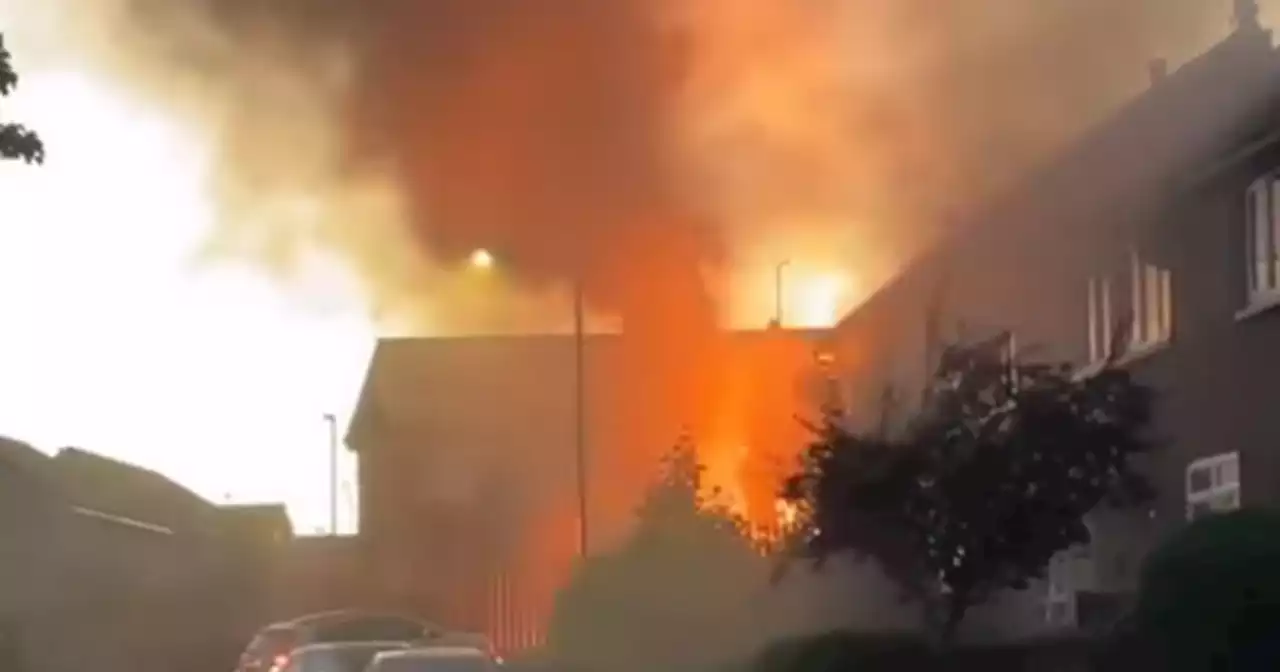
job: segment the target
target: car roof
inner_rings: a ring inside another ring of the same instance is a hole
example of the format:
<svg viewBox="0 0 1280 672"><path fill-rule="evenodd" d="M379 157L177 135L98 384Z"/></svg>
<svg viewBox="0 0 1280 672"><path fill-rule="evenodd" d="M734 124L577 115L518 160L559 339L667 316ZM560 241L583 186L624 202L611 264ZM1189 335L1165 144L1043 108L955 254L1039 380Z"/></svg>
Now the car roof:
<svg viewBox="0 0 1280 672"><path fill-rule="evenodd" d="M483 650L471 647L459 646L439 646L437 647L414 647L380 653L377 657L379 659L412 658L466 657L483 657L487 659L488 655Z"/></svg>
<svg viewBox="0 0 1280 672"><path fill-rule="evenodd" d="M409 644L402 641L391 641L366 641L344 642L330 642L307 644L294 650L295 654L357 648L381 648L386 649L407 648Z"/></svg>

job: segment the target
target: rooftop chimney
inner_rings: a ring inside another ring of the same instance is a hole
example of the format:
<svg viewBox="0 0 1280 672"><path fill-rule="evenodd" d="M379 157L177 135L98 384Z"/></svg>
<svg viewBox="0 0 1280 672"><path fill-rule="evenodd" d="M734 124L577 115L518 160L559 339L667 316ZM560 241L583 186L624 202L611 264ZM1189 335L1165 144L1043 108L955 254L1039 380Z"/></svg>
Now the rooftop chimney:
<svg viewBox="0 0 1280 672"><path fill-rule="evenodd" d="M1259 8L1256 0L1233 0L1234 8L1234 22L1237 30L1248 30L1261 28L1259 17Z"/></svg>
<svg viewBox="0 0 1280 672"><path fill-rule="evenodd" d="M1159 84L1168 76L1168 64L1166 60L1161 58L1151 60L1148 64L1150 83L1153 87Z"/></svg>

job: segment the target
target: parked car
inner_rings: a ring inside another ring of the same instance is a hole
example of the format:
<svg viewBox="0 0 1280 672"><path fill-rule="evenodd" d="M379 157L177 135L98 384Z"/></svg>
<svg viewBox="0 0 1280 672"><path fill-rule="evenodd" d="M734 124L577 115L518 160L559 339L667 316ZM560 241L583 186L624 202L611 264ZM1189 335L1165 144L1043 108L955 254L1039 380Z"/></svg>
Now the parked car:
<svg viewBox="0 0 1280 672"><path fill-rule="evenodd" d="M383 641L379 642L347 642L312 644L300 647L288 653L278 666L272 668L272 672L362 672L377 655L386 652L406 649L410 645L401 641Z"/></svg>
<svg viewBox="0 0 1280 672"><path fill-rule="evenodd" d="M499 662L486 651L468 646L429 646L425 647L382 652L375 655L366 668L364 672L497 672Z"/></svg>
<svg viewBox="0 0 1280 672"><path fill-rule="evenodd" d="M281 660L291 651L304 646L317 643L394 641L407 642L425 641L443 635L444 631L436 626L412 617L396 614L347 610L340 610L310 614L283 622L270 624L258 632L240 657L236 672L268 672L274 667L280 667Z"/></svg>

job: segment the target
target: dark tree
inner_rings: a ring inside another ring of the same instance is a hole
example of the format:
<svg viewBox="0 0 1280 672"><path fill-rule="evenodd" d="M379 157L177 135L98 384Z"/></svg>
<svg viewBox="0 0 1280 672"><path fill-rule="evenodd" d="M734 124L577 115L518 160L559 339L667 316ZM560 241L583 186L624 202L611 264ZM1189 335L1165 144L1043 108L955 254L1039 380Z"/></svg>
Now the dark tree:
<svg viewBox="0 0 1280 672"><path fill-rule="evenodd" d="M968 609L1002 589L1025 589L1033 579L1042 578L1053 555L1091 539L1084 517L1100 505L1126 506L1148 500L1153 495L1147 481L1135 471L1131 458L1154 448L1147 436L1153 394L1112 363L1089 375L1080 377L1067 365L1010 362L1005 338L947 347L920 409L902 429L864 436L845 428L834 415L822 421L797 473L787 483L784 495L802 511L802 531L795 543L795 553L818 561L845 550L875 559L910 598L921 600L928 626L941 643L949 642Z"/></svg>
<svg viewBox="0 0 1280 672"><path fill-rule="evenodd" d="M0 159L12 160L19 159L29 164L40 164L44 162L45 152L43 144L35 132L20 124L12 123L0 123ZM3 39L0 35L0 96L9 96L15 89L19 81L19 77L12 64L12 55L4 45Z"/></svg>

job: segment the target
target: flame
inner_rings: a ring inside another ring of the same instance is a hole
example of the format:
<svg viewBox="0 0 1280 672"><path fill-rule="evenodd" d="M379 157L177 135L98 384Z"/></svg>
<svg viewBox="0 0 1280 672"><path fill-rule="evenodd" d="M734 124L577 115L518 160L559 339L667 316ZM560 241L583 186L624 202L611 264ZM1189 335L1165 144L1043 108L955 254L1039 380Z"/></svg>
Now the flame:
<svg viewBox="0 0 1280 672"><path fill-rule="evenodd" d="M843 311L847 308L855 288L852 278L846 274L833 271L811 271L802 273L794 289L787 298L792 305L792 310L786 312L786 322L789 326L805 328L823 328L833 326L840 318Z"/></svg>

